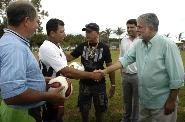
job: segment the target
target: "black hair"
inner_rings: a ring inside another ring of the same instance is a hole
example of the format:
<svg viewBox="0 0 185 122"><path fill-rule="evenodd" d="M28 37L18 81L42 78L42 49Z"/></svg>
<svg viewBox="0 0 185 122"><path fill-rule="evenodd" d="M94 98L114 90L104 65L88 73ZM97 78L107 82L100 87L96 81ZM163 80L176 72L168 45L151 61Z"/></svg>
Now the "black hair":
<svg viewBox="0 0 185 122"><path fill-rule="evenodd" d="M128 24L135 24L133 25L137 26L137 22L136 19L130 19L125 23Z"/></svg>
<svg viewBox="0 0 185 122"><path fill-rule="evenodd" d="M52 31L56 32L58 29L58 25L64 26L65 25L63 21L55 18L54 18L52 19L51 19L47 22L46 27L47 35L49 36L51 31Z"/></svg>

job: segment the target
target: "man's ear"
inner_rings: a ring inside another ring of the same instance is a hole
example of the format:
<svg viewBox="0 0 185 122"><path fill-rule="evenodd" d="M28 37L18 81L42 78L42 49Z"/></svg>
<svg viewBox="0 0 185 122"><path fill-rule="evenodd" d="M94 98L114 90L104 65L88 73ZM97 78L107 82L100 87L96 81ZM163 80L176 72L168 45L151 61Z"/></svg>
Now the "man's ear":
<svg viewBox="0 0 185 122"><path fill-rule="evenodd" d="M53 38L54 34L54 31L51 31L50 33L50 37L51 35Z"/></svg>
<svg viewBox="0 0 185 122"><path fill-rule="evenodd" d="M154 31L154 27L153 26L149 26L149 29L152 31Z"/></svg>
<svg viewBox="0 0 185 122"><path fill-rule="evenodd" d="M28 24L29 20L30 22L29 17L25 17L23 21L24 25L27 27L29 26L29 22Z"/></svg>

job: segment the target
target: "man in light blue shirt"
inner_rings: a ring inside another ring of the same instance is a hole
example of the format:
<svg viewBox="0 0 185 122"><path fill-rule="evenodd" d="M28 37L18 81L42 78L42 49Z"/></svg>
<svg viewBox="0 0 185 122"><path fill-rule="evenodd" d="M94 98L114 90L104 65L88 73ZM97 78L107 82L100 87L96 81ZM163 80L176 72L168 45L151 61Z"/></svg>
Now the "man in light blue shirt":
<svg viewBox="0 0 185 122"><path fill-rule="evenodd" d="M38 13L32 4L27 1L16 1L9 5L7 9L8 29L4 29L4 34L0 40L0 87L2 96L2 100L0 108L0 120L3 122L39 122L43 121L38 119L41 115L38 114L37 111L41 105L45 103L45 101L49 101L52 103L59 103L67 98L60 95L60 92L64 87L59 88L51 91L52 92L46 92L46 85L45 80L41 72L38 64L34 56L29 48L29 41L25 38L30 38L34 33L38 27Z"/></svg>
<svg viewBox="0 0 185 122"><path fill-rule="evenodd" d="M158 29L159 21L156 15L152 13L148 13L139 16L137 20L137 31L141 40L136 43L130 50L113 65L103 70L96 72L101 72L105 74L118 69L122 67L125 68L130 64L136 61L138 77L139 77L139 86L138 84L140 102L139 111L139 122L175 122L177 117L177 112L178 96L179 89L184 86L184 71L182 59L180 55L180 52L176 44L170 39L162 36L157 33Z"/></svg>

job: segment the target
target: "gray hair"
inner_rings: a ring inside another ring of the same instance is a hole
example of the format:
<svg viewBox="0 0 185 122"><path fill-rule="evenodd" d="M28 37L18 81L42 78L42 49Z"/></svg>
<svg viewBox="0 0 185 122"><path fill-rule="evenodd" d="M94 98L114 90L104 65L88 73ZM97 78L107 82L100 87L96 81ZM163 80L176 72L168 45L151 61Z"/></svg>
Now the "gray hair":
<svg viewBox="0 0 185 122"><path fill-rule="evenodd" d="M145 13L147 14L143 14L138 17L137 22L139 20L143 20L144 18L145 22L145 25L148 26L153 26L155 31L157 32L158 31L159 21L157 17L154 13Z"/></svg>
<svg viewBox="0 0 185 122"><path fill-rule="evenodd" d="M7 11L8 25L17 26L19 26L22 21L27 17L29 17L30 21L34 21L34 19L36 16L36 12L37 12L35 8L32 3L31 3L28 1L15 1L17 2L13 2L8 6Z"/></svg>

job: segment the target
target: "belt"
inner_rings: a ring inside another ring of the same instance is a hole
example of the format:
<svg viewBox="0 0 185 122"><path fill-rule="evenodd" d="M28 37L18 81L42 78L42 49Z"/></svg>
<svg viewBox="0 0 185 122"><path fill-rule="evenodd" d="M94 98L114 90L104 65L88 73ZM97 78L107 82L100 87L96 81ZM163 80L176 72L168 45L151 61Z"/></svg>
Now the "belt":
<svg viewBox="0 0 185 122"><path fill-rule="evenodd" d="M138 73L134 73L132 74L123 72L124 74L133 75L137 74Z"/></svg>

